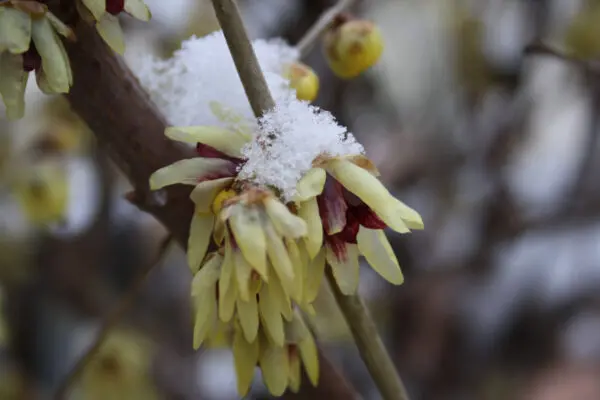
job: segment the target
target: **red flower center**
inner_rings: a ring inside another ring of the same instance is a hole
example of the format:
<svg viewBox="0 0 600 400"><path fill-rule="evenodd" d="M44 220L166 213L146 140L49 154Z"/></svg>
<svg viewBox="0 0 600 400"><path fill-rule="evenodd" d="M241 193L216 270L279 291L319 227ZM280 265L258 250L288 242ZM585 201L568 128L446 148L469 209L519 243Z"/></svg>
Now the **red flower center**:
<svg viewBox="0 0 600 400"><path fill-rule="evenodd" d="M113 15L117 15L123 11L124 10L125 0L107 0L106 3L106 11L111 14Z"/></svg>
<svg viewBox="0 0 600 400"><path fill-rule="evenodd" d="M41 58L35 46L32 41L28 50L22 54L23 71L30 72L34 70L38 70L41 68L42 62Z"/></svg>

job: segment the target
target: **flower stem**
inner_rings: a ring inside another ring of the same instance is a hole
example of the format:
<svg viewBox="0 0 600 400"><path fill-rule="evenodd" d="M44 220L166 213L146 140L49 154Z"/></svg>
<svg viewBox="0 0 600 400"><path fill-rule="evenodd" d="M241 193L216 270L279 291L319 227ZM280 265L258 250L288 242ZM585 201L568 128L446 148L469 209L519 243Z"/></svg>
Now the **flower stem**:
<svg viewBox="0 0 600 400"><path fill-rule="evenodd" d="M360 354L383 398L387 400L408 400L409 398L405 388L385 347L377 331L376 327L362 298L357 294L349 296L343 294L339 289L330 269L327 267L327 279L331 289L351 331Z"/></svg>
<svg viewBox="0 0 600 400"><path fill-rule="evenodd" d="M323 13L316 22L304 35L300 40L296 46L300 54L300 58L306 57L317 41L327 29L340 13L342 13L352 6L357 0L338 0L338 2Z"/></svg>
<svg viewBox="0 0 600 400"><path fill-rule="evenodd" d="M408 399L405 389L377 333L376 328L362 300L358 295L350 296L345 296L338 291L335 283L329 272L328 277L338 303L350 327L359 351L382 395L385 399L404 400ZM275 104L259 65L245 28L238 8L234 0L212 0L217 16L232 56L255 116L259 118L265 112L273 108Z"/></svg>

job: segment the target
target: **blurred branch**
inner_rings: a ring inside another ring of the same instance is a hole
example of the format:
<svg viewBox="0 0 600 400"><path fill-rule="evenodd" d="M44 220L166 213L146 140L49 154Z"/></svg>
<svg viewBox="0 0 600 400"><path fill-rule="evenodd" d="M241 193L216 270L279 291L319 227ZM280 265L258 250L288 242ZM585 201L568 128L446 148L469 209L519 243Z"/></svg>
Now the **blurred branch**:
<svg viewBox="0 0 600 400"><path fill-rule="evenodd" d="M329 285L352 333L361 356L381 394L384 399L409 400L408 395L395 367L377 331L376 327L362 298L358 295L344 295L340 290L329 267L326 273Z"/></svg>
<svg viewBox="0 0 600 400"><path fill-rule="evenodd" d="M339 0L336 4L323 13L313 26L312 26L300 40L296 46L300 53L300 58L304 58L309 52L322 35L329 27L331 24L338 16L356 3L357 0Z"/></svg>
<svg viewBox="0 0 600 400"><path fill-rule="evenodd" d="M552 45L539 41L537 41L527 45L523 50L523 54L526 56L531 55L538 55L555 57L564 61L578 66L588 72L600 74L600 65L592 61L578 58L572 55L567 54L564 50Z"/></svg>
<svg viewBox="0 0 600 400"><path fill-rule="evenodd" d="M119 322L125 314L131 307L135 299L140 292L150 272L160 263L173 240L173 236L169 234L161 242L155 255L144 269L140 273L125 295L121 299L113 311L104 319L99 332L94 342L76 364L60 385L54 397L57 400L65 398L71 386L73 385L89 363L98 352L110 332Z"/></svg>

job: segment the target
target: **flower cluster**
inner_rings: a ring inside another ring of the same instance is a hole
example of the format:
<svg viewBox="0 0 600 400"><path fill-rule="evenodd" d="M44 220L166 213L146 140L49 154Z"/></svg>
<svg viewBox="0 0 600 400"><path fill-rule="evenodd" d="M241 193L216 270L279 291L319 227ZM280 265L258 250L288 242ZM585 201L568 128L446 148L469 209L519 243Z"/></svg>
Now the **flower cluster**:
<svg viewBox="0 0 600 400"><path fill-rule="evenodd" d="M151 14L149 9L142 0L80 0L76 2L77 8L82 18L95 25L97 31L103 39L113 50L119 54L125 53L125 44L121 27L119 23L118 16L123 13L127 14L137 19L145 22L150 20Z"/></svg>
<svg viewBox="0 0 600 400"><path fill-rule="evenodd" d="M240 395L247 393L256 364L260 366L265 383L273 395L281 395L287 388L298 389L301 363L314 385L319 377L316 345L299 312L315 313L312 304L318 293L326 265L330 266L338 286L344 294L353 294L357 291L359 272L359 255L363 255L375 270L391 283L400 284L403 280L399 264L383 231L387 227L401 233L424 228L419 214L392 196L377 178L378 171L362 153L362 148L344 128L338 125L330 114L290 97L260 119L248 125L178 127L167 128L166 135L171 139L196 145L198 157L181 161L156 171L150 179L151 188L156 190L177 183L192 185L191 200L195 203L188 244L188 262L193 274L192 295L196 311L194 346L222 338L233 348ZM222 120L233 121L240 119L218 108ZM211 238L216 246L216 251L208 251Z"/></svg>
<svg viewBox="0 0 600 400"><path fill-rule="evenodd" d="M69 38L73 38L73 33L70 29L48 10L46 5L35 1L25 1L11 0L0 4L0 94L6 107L8 119L17 119L22 117L24 113L24 98L29 72L35 71L36 79L39 88L46 94L67 93L72 83L72 73L68 57L59 35Z"/></svg>

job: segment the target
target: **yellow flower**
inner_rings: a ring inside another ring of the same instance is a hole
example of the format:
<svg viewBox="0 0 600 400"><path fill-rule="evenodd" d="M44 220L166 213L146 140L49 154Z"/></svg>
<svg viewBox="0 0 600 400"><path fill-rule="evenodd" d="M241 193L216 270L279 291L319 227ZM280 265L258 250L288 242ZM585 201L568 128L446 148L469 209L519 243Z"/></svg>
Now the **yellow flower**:
<svg viewBox="0 0 600 400"><path fill-rule="evenodd" d="M346 79L354 78L372 66L377 62L383 51L383 37L378 27L371 22L360 20L353 20L345 21L341 19L326 32L323 41L323 46L325 57L330 67L335 74L340 77Z"/></svg>
<svg viewBox="0 0 600 400"><path fill-rule="evenodd" d="M307 223L309 234L305 239L307 248L311 257L322 256L323 252L341 291L345 294L354 294L358 286L359 274L359 255L363 255L376 272L393 284L402 284L403 276L394 253L383 231L387 226L398 233L408 233L412 229L423 229L422 219L417 212L392 196L377 178L378 172L369 160L362 156L333 158L322 157L314 161L314 168L307 173L298 184L298 194L295 199L298 204L299 214ZM315 268L309 270L308 275L321 274L320 259ZM313 278L315 287L320 280Z"/></svg>
<svg viewBox="0 0 600 400"><path fill-rule="evenodd" d="M78 386L83 398L91 400L103 400L107 399L124 400L150 400L158 398L156 390L152 383L150 375L152 348L148 341L143 336L127 331L118 331L111 334L103 344L98 353L86 367L81 380Z"/></svg>
<svg viewBox="0 0 600 400"><path fill-rule="evenodd" d="M290 80L290 87L296 91L296 97L300 100L311 102L317 97L319 89L319 79L314 70L308 66L299 62L297 62L286 67L284 76Z"/></svg>
<svg viewBox="0 0 600 400"><path fill-rule="evenodd" d="M46 94L67 93L72 83L72 73L68 57L61 40L58 35L73 38L73 31L51 13L44 4L31 1L27 2L14 0L0 4L0 93L7 110L7 118L16 120L24 115L24 95L29 73L35 70L37 83L40 89Z"/></svg>
<svg viewBox="0 0 600 400"><path fill-rule="evenodd" d="M117 53L122 55L125 50L125 45L122 30L117 16L122 13L126 13L139 20L146 22L150 20L151 16L150 10L142 0L82 0L76 3L78 10L82 17L91 23L94 23L99 34L110 47Z"/></svg>

